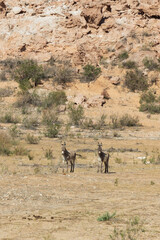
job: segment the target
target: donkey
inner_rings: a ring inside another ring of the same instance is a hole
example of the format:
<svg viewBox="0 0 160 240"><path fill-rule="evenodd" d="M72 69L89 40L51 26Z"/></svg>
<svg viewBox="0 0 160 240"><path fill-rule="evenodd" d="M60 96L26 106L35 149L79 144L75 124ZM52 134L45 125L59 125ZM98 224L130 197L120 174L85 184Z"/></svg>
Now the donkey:
<svg viewBox="0 0 160 240"><path fill-rule="evenodd" d="M68 164L70 161L71 167L70 172L74 172L75 165L76 155L77 155L76 152L69 152L66 148L66 143L64 143L66 142L62 143L62 153L63 163L66 163L67 165L67 173L68 171ZM64 168L63 171L64 173Z"/></svg>
<svg viewBox="0 0 160 240"><path fill-rule="evenodd" d="M98 162L101 163L101 174L102 172L102 167L104 162L105 168L105 173L108 173L108 169L109 157L110 157L109 153L105 153L102 151L102 143L100 144L99 142L98 145ZM98 173L99 171L99 163L98 165Z"/></svg>

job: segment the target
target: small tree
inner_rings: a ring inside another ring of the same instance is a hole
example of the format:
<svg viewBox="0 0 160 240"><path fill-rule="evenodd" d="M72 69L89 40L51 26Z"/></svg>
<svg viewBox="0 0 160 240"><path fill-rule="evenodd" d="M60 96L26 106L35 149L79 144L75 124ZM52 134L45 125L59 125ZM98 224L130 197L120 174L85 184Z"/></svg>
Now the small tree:
<svg viewBox="0 0 160 240"><path fill-rule="evenodd" d="M137 90L142 91L147 90L149 85L147 80L143 73L143 72L139 71L141 70L136 69L133 71L127 71L126 75L125 76L125 83L124 81L125 86L129 88L131 91L135 92Z"/></svg>
<svg viewBox="0 0 160 240"><path fill-rule="evenodd" d="M19 88L20 86L21 90L25 91L33 87L33 86L35 87L42 82L41 81L41 80L44 76L43 69L41 65L39 66L37 62L33 60L23 60L18 63L13 75L14 79L19 83Z"/></svg>
<svg viewBox="0 0 160 240"><path fill-rule="evenodd" d="M98 77L101 72L101 68L100 67L96 67L92 65L88 64L87 65L83 67L83 71L84 70L82 74L82 81L87 82L93 81L94 80Z"/></svg>

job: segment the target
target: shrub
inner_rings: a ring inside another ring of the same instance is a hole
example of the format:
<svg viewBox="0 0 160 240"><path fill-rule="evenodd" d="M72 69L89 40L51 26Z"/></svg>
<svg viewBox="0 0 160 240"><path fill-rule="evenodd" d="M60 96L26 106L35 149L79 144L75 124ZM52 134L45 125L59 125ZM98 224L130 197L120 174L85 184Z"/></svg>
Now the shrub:
<svg viewBox="0 0 160 240"><path fill-rule="evenodd" d="M54 105L55 106L62 105L66 103L67 99L67 97L64 91L52 91L54 92L50 92L48 96L44 99L42 105L44 108L48 108Z"/></svg>
<svg viewBox="0 0 160 240"><path fill-rule="evenodd" d="M83 81L85 82L89 82L94 80L98 77L101 72L101 68L100 67L96 67L92 65L88 64L87 65L83 67L82 80Z"/></svg>
<svg viewBox="0 0 160 240"><path fill-rule="evenodd" d="M51 150L50 148L46 150L45 155L45 156L48 160L53 159L53 153L52 148Z"/></svg>
<svg viewBox="0 0 160 240"><path fill-rule="evenodd" d="M20 146L18 146L14 149L13 153L16 155L20 156L24 156L28 154L28 150Z"/></svg>
<svg viewBox="0 0 160 240"><path fill-rule="evenodd" d="M13 74L14 79L19 83L19 86L21 90L25 91L33 87L35 87L42 82L41 81L41 80L44 76L44 74L42 66L39 66L37 62L33 60L23 60L18 63L16 68Z"/></svg>
<svg viewBox="0 0 160 240"><path fill-rule="evenodd" d="M105 213L105 214L99 217L98 217L97 221L108 221L115 217L116 213L115 212L112 214L111 214L108 212Z"/></svg>
<svg viewBox="0 0 160 240"><path fill-rule="evenodd" d="M122 63L122 67L128 69L133 69L137 67L137 65L135 61L129 61L131 60L124 62Z"/></svg>
<svg viewBox="0 0 160 240"><path fill-rule="evenodd" d="M119 117L116 115L112 115L110 116L111 122L110 124L113 129L128 126L126 127L140 126L139 120L138 117L131 116L128 114L124 114L123 116Z"/></svg>
<svg viewBox="0 0 160 240"><path fill-rule="evenodd" d="M25 117L23 120L23 124L25 128L29 129L33 129L39 125L39 124L38 120L36 116L34 117L30 116L32 117Z"/></svg>
<svg viewBox="0 0 160 240"><path fill-rule="evenodd" d="M10 136L4 132L2 131L0 131L0 155L10 155L11 153L12 140Z"/></svg>
<svg viewBox="0 0 160 240"><path fill-rule="evenodd" d="M70 121L73 125L77 125L78 126L82 124L82 120L84 119L84 110L82 106L80 105L76 106L72 103L70 103L68 109L68 113Z"/></svg>
<svg viewBox="0 0 160 240"><path fill-rule="evenodd" d="M40 137L37 137L31 134L27 134L26 141L30 144L38 144L40 139L38 138Z"/></svg>
<svg viewBox="0 0 160 240"><path fill-rule="evenodd" d="M135 92L135 90L143 91L148 89L148 82L146 78L142 72L140 70L136 69L133 71L128 71L125 76L125 80L124 85L129 89L134 92Z"/></svg>
<svg viewBox="0 0 160 240"><path fill-rule="evenodd" d="M13 113L9 112L7 113L6 113L3 115L2 116L0 119L1 122L6 123L15 123L15 124L19 122L19 120L17 116L13 115Z"/></svg>
<svg viewBox="0 0 160 240"><path fill-rule="evenodd" d="M4 70L0 72L0 81L4 81L2 82L7 81L6 72Z"/></svg>
<svg viewBox="0 0 160 240"><path fill-rule="evenodd" d="M12 95L13 94L13 90L9 87L7 88L1 88L0 91L0 97L8 97Z"/></svg>
<svg viewBox="0 0 160 240"><path fill-rule="evenodd" d="M72 68L67 64L62 66L57 66L55 70L55 74L54 81L58 83L59 84L64 84L65 86L65 84L73 81L74 76L74 72Z"/></svg>
<svg viewBox="0 0 160 240"><path fill-rule="evenodd" d="M129 56L127 51L125 51L121 52L118 56L118 58L121 62L122 61L128 58Z"/></svg>
<svg viewBox="0 0 160 240"><path fill-rule="evenodd" d="M143 112L146 112L144 111L151 113L151 114L160 113L160 96L158 97L152 92L154 91L149 90L149 91L142 94L140 98L140 105L139 110Z"/></svg>
<svg viewBox="0 0 160 240"><path fill-rule="evenodd" d="M43 105L42 104L42 102L40 97L34 90L32 93L28 92L24 92L23 94L20 94L16 103L16 107L23 107L23 108L28 105L39 106Z"/></svg>
<svg viewBox="0 0 160 240"><path fill-rule="evenodd" d="M134 117L129 115L130 114L126 114L124 115L119 119L120 125L121 126L125 126L130 127L135 126L139 126L139 121L138 117Z"/></svg>
<svg viewBox="0 0 160 240"><path fill-rule="evenodd" d="M127 222L127 225L125 229L120 229L114 228L113 234L111 236L110 234L110 239L113 240L132 240L141 239L140 237L140 233L144 232L143 226L143 222L140 222L140 219L137 217L134 218Z"/></svg>
<svg viewBox="0 0 160 240"><path fill-rule="evenodd" d="M58 123L58 115L56 110L55 109L51 110L53 109L48 109L44 111L43 112L42 121L44 125L52 125L54 123Z"/></svg>
<svg viewBox="0 0 160 240"><path fill-rule="evenodd" d="M57 137L58 134L60 129L60 125L58 124L53 124L48 126L47 126L45 134L45 136L49 138L53 138Z"/></svg>
<svg viewBox="0 0 160 240"><path fill-rule="evenodd" d="M20 132L17 128L17 127L15 124L13 127L12 125L9 129L9 133L10 135L13 139L17 137L18 137L18 136Z"/></svg>
<svg viewBox="0 0 160 240"><path fill-rule="evenodd" d="M160 69L160 68L159 64L151 59L150 59L146 57L143 59L143 63L145 67L151 71L153 70L157 70Z"/></svg>

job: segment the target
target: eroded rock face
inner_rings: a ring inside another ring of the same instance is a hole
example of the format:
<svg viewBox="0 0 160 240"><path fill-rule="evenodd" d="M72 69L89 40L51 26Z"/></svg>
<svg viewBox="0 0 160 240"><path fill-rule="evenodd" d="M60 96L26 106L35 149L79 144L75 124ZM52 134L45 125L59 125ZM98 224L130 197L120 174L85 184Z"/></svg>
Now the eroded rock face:
<svg viewBox="0 0 160 240"><path fill-rule="evenodd" d="M83 65L88 62L98 64L101 57L107 53L107 49L116 48L117 43L126 46L126 43L122 42L125 37L128 41L129 36L135 29L140 32L145 31L152 32L154 36L153 41L155 43L155 50L158 54L159 48L159 32L156 30L160 28L159 20L160 16L159 0L148 1L150 0L121 0L117 1L109 0L75 0L67 0L51 1L35 0L31 1L27 0L14 1L8 0L4 1L0 0L0 24L1 26L0 41L1 46L0 51L1 60L10 57L26 57L35 58L40 61L48 60L52 54L58 58L66 58L72 61L73 65Z"/></svg>

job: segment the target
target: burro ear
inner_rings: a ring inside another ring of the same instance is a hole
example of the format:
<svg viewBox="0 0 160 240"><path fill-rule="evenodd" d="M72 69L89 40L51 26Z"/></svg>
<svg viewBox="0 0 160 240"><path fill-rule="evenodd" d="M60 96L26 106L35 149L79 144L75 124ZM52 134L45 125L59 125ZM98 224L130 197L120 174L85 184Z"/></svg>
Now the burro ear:
<svg viewBox="0 0 160 240"><path fill-rule="evenodd" d="M64 146L66 146L66 142L64 142Z"/></svg>
<svg viewBox="0 0 160 240"><path fill-rule="evenodd" d="M101 141L101 145L102 147L102 143Z"/></svg>

